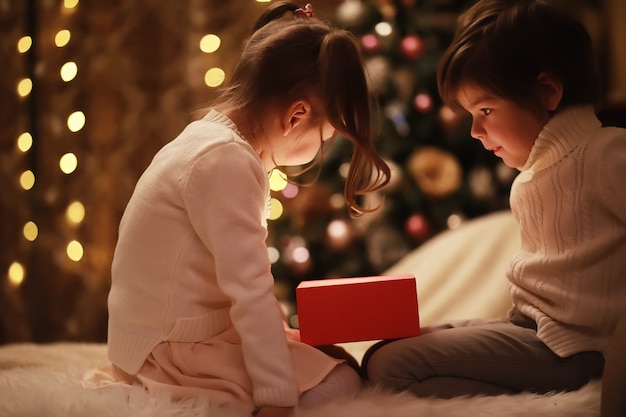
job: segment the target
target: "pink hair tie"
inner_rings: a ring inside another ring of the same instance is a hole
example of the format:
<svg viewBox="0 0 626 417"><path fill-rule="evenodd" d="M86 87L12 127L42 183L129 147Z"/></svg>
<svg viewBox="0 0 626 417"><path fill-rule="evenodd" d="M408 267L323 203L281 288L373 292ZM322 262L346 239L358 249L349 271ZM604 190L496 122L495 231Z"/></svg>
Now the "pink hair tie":
<svg viewBox="0 0 626 417"><path fill-rule="evenodd" d="M309 3L307 3L304 8L299 8L297 9L293 12L296 17L308 18L312 18L316 16L314 16L313 6Z"/></svg>

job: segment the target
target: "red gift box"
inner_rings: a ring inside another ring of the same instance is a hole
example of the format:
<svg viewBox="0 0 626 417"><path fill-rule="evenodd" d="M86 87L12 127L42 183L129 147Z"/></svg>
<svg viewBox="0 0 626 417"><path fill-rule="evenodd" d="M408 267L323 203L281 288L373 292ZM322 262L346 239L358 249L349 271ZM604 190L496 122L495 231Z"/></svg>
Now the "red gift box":
<svg viewBox="0 0 626 417"><path fill-rule="evenodd" d="M311 345L321 345L359 341L390 339L416 336L420 334L416 281L413 275L403 275L399 276L383 276L328 279L313 281L303 281L296 288L297 307L301 341Z"/></svg>

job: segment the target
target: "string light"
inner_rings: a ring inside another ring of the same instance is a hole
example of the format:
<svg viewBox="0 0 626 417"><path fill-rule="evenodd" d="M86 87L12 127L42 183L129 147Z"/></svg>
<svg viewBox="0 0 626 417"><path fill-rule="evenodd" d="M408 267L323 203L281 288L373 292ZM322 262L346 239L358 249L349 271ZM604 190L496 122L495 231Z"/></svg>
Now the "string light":
<svg viewBox="0 0 626 417"><path fill-rule="evenodd" d="M64 7L67 9L72 9L76 7L78 5L79 1L80 0L64 0Z"/></svg>
<svg viewBox="0 0 626 417"><path fill-rule="evenodd" d="M17 142L17 146L20 151L24 153L28 151L32 147L33 141L32 135L27 132L23 132L18 138Z"/></svg>
<svg viewBox="0 0 626 417"><path fill-rule="evenodd" d="M25 238L29 241L33 241L37 238L38 234L38 228L36 224L32 221L29 221L24 225L23 230L23 234Z"/></svg>
<svg viewBox="0 0 626 417"><path fill-rule="evenodd" d="M55 45L60 48L66 46L69 42L71 38L71 33L68 29L63 29L58 32L55 36Z"/></svg>
<svg viewBox="0 0 626 417"><path fill-rule="evenodd" d="M84 127L86 120L84 113L81 111L75 111L68 117L67 122L68 129L72 132L78 132Z"/></svg>
<svg viewBox="0 0 626 417"><path fill-rule="evenodd" d="M221 40L218 35L212 34L207 34L200 39L199 46L201 51L205 53L212 53L218 50L221 44Z"/></svg>
<svg viewBox="0 0 626 417"><path fill-rule="evenodd" d="M68 82L72 80L76 77L78 70L77 64L74 62L69 62L65 63L61 68L60 73L61 79L66 82Z"/></svg>
<svg viewBox="0 0 626 417"><path fill-rule="evenodd" d="M32 80L29 78L24 78L18 82L17 88L17 92L19 96L24 97L28 96L31 92L33 87Z"/></svg>
<svg viewBox="0 0 626 417"><path fill-rule="evenodd" d="M15 287L17 287L22 284L25 276L25 270L23 266L18 262L14 262L9 266L8 273L8 279L11 284Z"/></svg>
<svg viewBox="0 0 626 417"><path fill-rule="evenodd" d="M81 243L75 240L73 240L67 244L66 253L69 259L73 261L77 262L81 260L84 254L84 252L83 247Z"/></svg>
<svg viewBox="0 0 626 417"><path fill-rule="evenodd" d="M17 48L19 53L25 53L31 49L32 45L32 38L29 36L24 36L18 41L17 46Z"/></svg>
<svg viewBox="0 0 626 417"><path fill-rule="evenodd" d="M84 220L85 214L85 208L82 203L78 201L74 201L67 206L66 213L66 217L69 222L75 224L79 224Z"/></svg>
<svg viewBox="0 0 626 417"><path fill-rule="evenodd" d="M208 70L205 74L204 80L206 84L210 87L217 87L221 85L225 79L225 73L223 69L215 67Z"/></svg>
<svg viewBox="0 0 626 417"><path fill-rule="evenodd" d="M271 198L270 203L270 212L269 217L268 215L269 220L276 220L281 217L284 211L283 205L282 204L279 200L275 198Z"/></svg>
<svg viewBox="0 0 626 417"><path fill-rule="evenodd" d="M30 170L25 170L21 175L19 180L21 187L25 190L29 190L33 187L35 182L35 178L34 173Z"/></svg>
<svg viewBox="0 0 626 417"><path fill-rule="evenodd" d="M60 158L59 162L59 166L62 172L66 174L70 174L76 170L78 164L78 160L75 154L71 153L66 153Z"/></svg>
<svg viewBox="0 0 626 417"><path fill-rule="evenodd" d="M278 169L274 169L271 173L269 179L269 183L271 191L283 191L288 184L287 177L283 172Z"/></svg>

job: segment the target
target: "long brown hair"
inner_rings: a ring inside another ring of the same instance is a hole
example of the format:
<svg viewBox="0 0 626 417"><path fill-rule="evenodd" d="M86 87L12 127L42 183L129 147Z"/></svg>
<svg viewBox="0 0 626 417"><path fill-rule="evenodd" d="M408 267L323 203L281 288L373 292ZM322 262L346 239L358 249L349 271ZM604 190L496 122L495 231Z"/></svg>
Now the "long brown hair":
<svg viewBox="0 0 626 417"><path fill-rule="evenodd" d="M241 57L235 68L231 79L218 100L220 106L242 109L260 121L272 105L282 106L306 96L313 96L313 124L327 120L335 129L337 134L343 135L353 143L354 147L344 192L351 215L357 216L377 209L363 206L357 201L359 195L378 190L388 183L390 176L389 168L376 151L371 134L370 101L363 60L353 35L344 30L333 27L315 18L297 17L294 13L300 6L290 2L276 2L271 5L257 21L250 37L244 45Z"/></svg>

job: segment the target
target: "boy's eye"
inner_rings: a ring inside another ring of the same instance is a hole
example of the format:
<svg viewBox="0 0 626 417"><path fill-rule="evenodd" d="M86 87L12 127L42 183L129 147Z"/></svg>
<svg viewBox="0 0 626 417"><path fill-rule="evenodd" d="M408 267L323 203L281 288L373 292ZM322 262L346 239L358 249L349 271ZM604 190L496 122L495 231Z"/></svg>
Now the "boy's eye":
<svg viewBox="0 0 626 417"><path fill-rule="evenodd" d="M485 108L481 109L481 112L485 115L489 115L491 113L492 109L488 108Z"/></svg>

